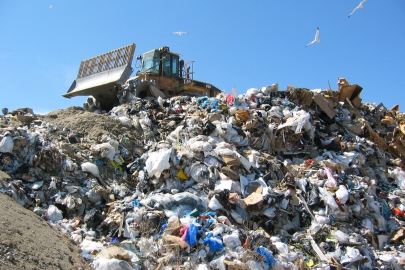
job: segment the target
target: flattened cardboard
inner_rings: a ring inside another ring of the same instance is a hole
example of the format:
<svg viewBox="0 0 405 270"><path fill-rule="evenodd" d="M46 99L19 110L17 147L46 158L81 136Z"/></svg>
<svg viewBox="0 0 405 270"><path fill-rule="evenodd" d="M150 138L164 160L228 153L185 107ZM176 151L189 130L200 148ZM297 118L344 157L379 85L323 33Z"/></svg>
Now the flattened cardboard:
<svg viewBox="0 0 405 270"><path fill-rule="evenodd" d="M261 186L257 188L255 192L251 193L249 196L244 199L243 200L247 206L252 205L258 204L259 203L263 201L263 197L262 192L263 188Z"/></svg>
<svg viewBox="0 0 405 270"><path fill-rule="evenodd" d="M241 164L240 160L236 157L229 155L221 155L221 156L225 163L229 166L237 166L241 165Z"/></svg>
<svg viewBox="0 0 405 270"><path fill-rule="evenodd" d="M333 107L332 102L330 102L321 95L315 95L314 98L314 100L317 104L328 116L331 120L337 113L337 112Z"/></svg>

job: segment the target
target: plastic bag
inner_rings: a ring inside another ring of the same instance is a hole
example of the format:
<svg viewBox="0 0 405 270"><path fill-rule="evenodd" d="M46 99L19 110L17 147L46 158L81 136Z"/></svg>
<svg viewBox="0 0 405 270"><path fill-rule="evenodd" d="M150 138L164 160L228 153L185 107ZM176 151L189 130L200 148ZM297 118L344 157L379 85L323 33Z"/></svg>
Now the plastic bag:
<svg viewBox="0 0 405 270"><path fill-rule="evenodd" d="M333 176L332 177L331 169L327 167L326 166L325 164L324 167L325 165L324 171L326 174L328 179L325 183L324 185L327 187L332 188L333 188L337 187L337 183Z"/></svg>
<svg viewBox="0 0 405 270"><path fill-rule="evenodd" d="M398 168L393 169L395 170L390 170L389 172L390 176L395 178L395 182L400 188L405 189L405 171L403 171L400 167Z"/></svg>
<svg viewBox="0 0 405 270"><path fill-rule="evenodd" d="M127 218L125 221L125 225L124 229L123 234L124 237L129 238L133 241L135 241L139 234L139 231L135 230L133 225L132 224L136 222L134 218Z"/></svg>
<svg viewBox="0 0 405 270"><path fill-rule="evenodd" d="M263 211L263 215L264 215L270 218L274 218L276 215L276 209L275 207L272 207L268 208Z"/></svg>
<svg viewBox="0 0 405 270"><path fill-rule="evenodd" d="M226 270L225 263L224 265L225 255L222 255L222 256L210 261L209 265L211 268L212 269L222 270Z"/></svg>
<svg viewBox="0 0 405 270"><path fill-rule="evenodd" d="M89 172L90 173L95 177L99 177L99 170L97 166L97 165L94 164L90 162L86 162L81 165L81 169L85 172Z"/></svg>
<svg viewBox="0 0 405 270"><path fill-rule="evenodd" d="M195 152L210 152L212 149L212 145L210 143L203 141L193 141L189 146L190 149ZM190 141L191 143L191 140Z"/></svg>
<svg viewBox="0 0 405 270"><path fill-rule="evenodd" d="M13 137L7 136L0 141L0 152L6 153L9 152L11 153L14 146L14 142L12 138Z"/></svg>
<svg viewBox="0 0 405 270"><path fill-rule="evenodd" d="M319 193L319 194L321 198L324 202L326 204L332 209L334 210L338 209L338 206L335 201L332 195L325 189L321 187L318 187Z"/></svg>
<svg viewBox="0 0 405 270"><path fill-rule="evenodd" d="M240 241L238 233L237 232L229 235L224 235L223 238L223 242L226 247L233 249L239 246L241 246L241 241Z"/></svg>
<svg viewBox="0 0 405 270"><path fill-rule="evenodd" d="M88 253L99 250L102 250L104 247L103 243L99 242L95 242L90 240L84 239L82 243L80 245L81 250L84 252L88 252Z"/></svg>
<svg viewBox="0 0 405 270"><path fill-rule="evenodd" d="M275 265L276 263L276 261L270 251L263 247L263 246L259 246L261 247L257 248L256 252L261 255L261 256L265 258L267 264L271 267Z"/></svg>
<svg viewBox="0 0 405 270"><path fill-rule="evenodd" d="M167 149L161 149L155 152L150 153L145 163L145 168L148 173L149 177L154 176L157 178L160 178L161 173L165 170L170 168L170 164L169 161L171 154L171 148Z"/></svg>
<svg viewBox="0 0 405 270"><path fill-rule="evenodd" d="M97 150L101 152L100 155L101 157L106 158L110 160L112 160L113 159L115 154L116 154L115 148L109 143L104 143L100 144L91 146L90 150Z"/></svg>
<svg viewBox="0 0 405 270"><path fill-rule="evenodd" d="M204 244L208 244L211 252L215 252L216 251L224 249L222 241L219 237L215 236L211 236L213 237L206 237L203 242Z"/></svg>
<svg viewBox="0 0 405 270"><path fill-rule="evenodd" d="M195 163L191 166L190 170L190 174L193 180L194 180L199 183L202 183L209 184L210 178L212 178L211 172L209 171L208 167L204 164L199 163Z"/></svg>
<svg viewBox="0 0 405 270"><path fill-rule="evenodd" d="M209 204L208 205L209 209L214 210L214 211L220 209L224 208L223 207L215 196L213 196L210 200Z"/></svg>
<svg viewBox="0 0 405 270"><path fill-rule="evenodd" d="M92 261L91 265L93 269L102 270L133 270L134 268L129 265L126 261L113 258L109 259L105 258L97 258Z"/></svg>
<svg viewBox="0 0 405 270"><path fill-rule="evenodd" d="M349 235L339 230L337 230L331 233L332 238L333 237L340 242L348 242L349 240Z"/></svg>
<svg viewBox="0 0 405 270"><path fill-rule="evenodd" d="M281 129L285 127L296 127L295 130L295 132L296 134L301 133L303 127L306 131L309 131L311 127L310 128L311 125L309 121L310 117L309 113L306 112L302 110L298 112L297 111L297 115L288 119L289 121L277 127L279 128L276 129Z"/></svg>
<svg viewBox="0 0 405 270"><path fill-rule="evenodd" d="M183 240L184 240L191 246L193 246L197 241L198 230L198 226L196 224L192 223L189 227L185 236Z"/></svg>
<svg viewBox="0 0 405 270"><path fill-rule="evenodd" d="M131 119L125 116L119 116L118 119L123 125L131 127L132 126L132 122Z"/></svg>
<svg viewBox="0 0 405 270"><path fill-rule="evenodd" d="M288 254L290 251L287 244L284 243L279 241L277 241L272 244L275 245L277 249L280 254Z"/></svg>
<svg viewBox="0 0 405 270"><path fill-rule="evenodd" d="M59 210L56 206L52 205L51 204L48 208L48 210L46 212L46 216L47 220L54 222L54 223L58 221L63 219L63 215L61 210Z"/></svg>
<svg viewBox="0 0 405 270"><path fill-rule="evenodd" d="M104 221L104 217L101 211L95 208L93 208L89 210L84 217L83 221L87 226L89 228L94 228L96 227Z"/></svg>
<svg viewBox="0 0 405 270"><path fill-rule="evenodd" d="M77 165L77 164L73 162L70 158L66 158L64 168L68 171L72 171L76 170L78 166Z"/></svg>
<svg viewBox="0 0 405 270"><path fill-rule="evenodd" d="M345 204L347 201L349 197L349 193L345 186L343 185L339 185L339 189L335 193L337 200L338 198L341 204Z"/></svg>

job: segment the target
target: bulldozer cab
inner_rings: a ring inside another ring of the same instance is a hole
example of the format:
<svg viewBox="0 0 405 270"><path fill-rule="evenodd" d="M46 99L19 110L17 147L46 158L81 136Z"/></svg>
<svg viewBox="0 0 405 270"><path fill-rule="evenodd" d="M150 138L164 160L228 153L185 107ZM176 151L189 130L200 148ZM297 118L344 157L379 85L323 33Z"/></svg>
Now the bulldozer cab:
<svg viewBox="0 0 405 270"><path fill-rule="evenodd" d="M168 47L161 47L161 48L144 53L143 56L138 56L137 59L142 61L141 64L141 69L137 73L137 75L146 74L157 76L171 77L178 78L180 77L180 71L179 67L180 57L178 54L170 52Z"/></svg>

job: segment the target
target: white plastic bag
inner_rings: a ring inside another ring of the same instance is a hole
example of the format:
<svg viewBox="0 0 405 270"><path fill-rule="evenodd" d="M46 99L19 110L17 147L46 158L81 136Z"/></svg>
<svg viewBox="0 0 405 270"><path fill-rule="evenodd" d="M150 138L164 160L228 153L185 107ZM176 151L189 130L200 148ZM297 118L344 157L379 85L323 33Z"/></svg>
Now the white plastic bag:
<svg viewBox="0 0 405 270"><path fill-rule="evenodd" d="M389 173L391 177L395 178L395 182L400 188L405 189L405 171L404 171L400 168L396 168L393 170L389 170Z"/></svg>
<svg viewBox="0 0 405 270"><path fill-rule="evenodd" d="M94 164L90 162L86 162L81 165L81 169L85 172L89 172L90 173L95 177L99 177L99 170L97 166L97 165Z"/></svg>
<svg viewBox="0 0 405 270"><path fill-rule="evenodd" d="M214 195L210 200L209 204L208 205L208 206L210 209L216 211L214 210L222 209L223 207L220 203L216 198Z"/></svg>
<svg viewBox="0 0 405 270"><path fill-rule="evenodd" d="M118 118L123 125L131 127L132 126L132 122L131 119L125 116L122 116L118 117Z"/></svg>
<svg viewBox="0 0 405 270"><path fill-rule="evenodd" d="M349 235L339 230L337 230L331 233L332 238L333 237L340 242L348 242L349 240Z"/></svg>
<svg viewBox="0 0 405 270"><path fill-rule="evenodd" d="M211 268L221 270L225 270L226 268L224 263L225 255L222 255L222 256L211 261L209 264Z"/></svg>
<svg viewBox="0 0 405 270"><path fill-rule="evenodd" d="M74 171L78 167L76 163L73 162L70 158L66 158L65 162L64 167L67 171Z"/></svg>
<svg viewBox="0 0 405 270"><path fill-rule="evenodd" d="M199 183L203 183L208 185L211 178L212 179L213 178L212 173L211 173L206 165L197 162L192 165L190 169L190 174L193 180Z"/></svg>
<svg viewBox="0 0 405 270"><path fill-rule="evenodd" d="M335 210L338 209L338 206L335 201L333 196L325 189L321 187L318 187L319 191L319 194L321 198L327 206L328 205L331 209Z"/></svg>
<svg viewBox="0 0 405 270"><path fill-rule="evenodd" d="M83 252L87 252L89 253L95 251L102 250L104 247L103 243L99 242L95 242L87 239L84 239L82 243L81 242L80 247Z"/></svg>
<svg viewBox="0 0 405 270"><path fill-rule="evenodd" d="M310 117L309 113L306 112L302 110L296 113L298 114L288 119L289 121L279 126L278 125L278 129L281 129L285 127L296 127L295 129L295 133L300 133L302 130L303 127L307 132L310 128L309 124L310 125L309 121Z"/></svg>
<svg viewBox="0 0 405 270"><path fill-rule="evenodd" d="M171 154L171 148L167 149L161 149L157 151L150 153L145 163L145 168L148 173L149 177L154 176L157 178L159 178L162 172L165 170L170 168L170 164L169 161Z"/></svg>
<svg viewBox="0 0 405 270"><path fill-rule="evenodd" d="M47 220L54 222L54 223L58 221L63 219L63 215L61 210L59 210L56 206L52 205L51 204L48 208L48 210L46 212L46 216Z"/></svg>
<svg viewBox="0 0 405 270"><path fill-rule="evenodd" d="M228 235L224 235L223 238L223 242L225 246L231 249L233 249L239 246L241 246L241 242L240 240L237 232L233 232L232 234Z"/></svg>
<svg viewBox="0 0 405 270"><path fill-rule="evenodd" d="M276 247L279 252L279 253L284 254L288 254L290 251L287 244L284 243L279 241L277 241L272 244L276 246Z"/></svg>
<svg viewBox="0 0 405 270"><path fill-rule="evenodd" d="M9 152L11 153L14 146L14 143L12 137L8 136L5 136L0 142L0 152L6 153Z"/></svg>
<svg viewBox="0 0 405 270"><path fill-rule="evenodd" d="M112 160L113 159L115 154L116 154L115 148L109 143L104 143L100 144L91 146L91 150L98 150L101 152L100 155L100 156L104 158L104 157L110 159L108 160Z"/></svg>
<svg viewBox="0 0 405 270"><path fill-rule="evenodd" d="M133 270L134 268L129 265L126 261L113 258L109 259L105 258L97 258L92 261L91 266L92 264L93 269L102 270Z"/></svg>
<svg viewBox="0 0 405 270"><path fill-rule="evenodd" d="M339 199L342 204L345 204L347 201L349 197L349 193L345 186L343 185L339 185L339 189L338 189L335 194L337 198L338 199Z"/></svg>

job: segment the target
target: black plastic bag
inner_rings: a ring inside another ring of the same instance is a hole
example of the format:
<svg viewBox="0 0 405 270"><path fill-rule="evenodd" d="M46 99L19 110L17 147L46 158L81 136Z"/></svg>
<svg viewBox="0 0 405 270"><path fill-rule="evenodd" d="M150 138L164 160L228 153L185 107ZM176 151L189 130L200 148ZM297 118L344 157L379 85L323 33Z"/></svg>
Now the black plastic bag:
<svg viewBox="0 0 405 270"><path fill-rule="evenodd" d="M104 220L104 216L102 215L101 211L95 208L93 208L88 212L87 212L85 216L83 221L88 227L89 228L94 228L101 224Z"/></svg>
<svg viewBox="0 0 405 270"><path fill-rule="evenodd" d="M308 183L307 188L309 189L307 193L307 203L308 207L314 207L318 206L320 202L320 198L319 193L318 186L314 185L315 184Z"/></svg>
<svg viewBox="0 0 405 270"><path fill-rule="evenodd" d="M209 135L214 131L216 127L215 126L210 120L204 120L202 124L203 134L204 135L208 136Z"/></svg>

